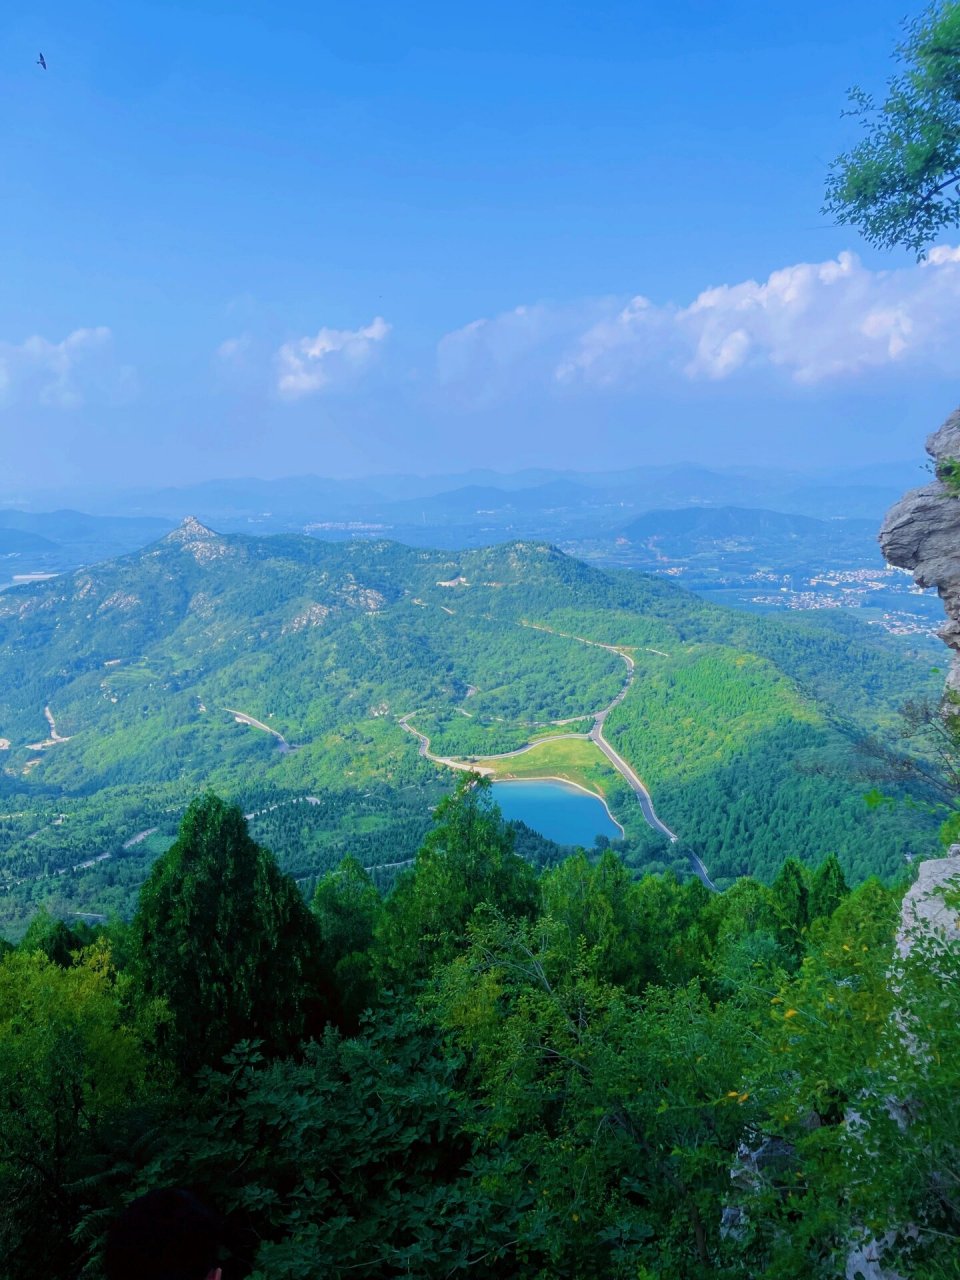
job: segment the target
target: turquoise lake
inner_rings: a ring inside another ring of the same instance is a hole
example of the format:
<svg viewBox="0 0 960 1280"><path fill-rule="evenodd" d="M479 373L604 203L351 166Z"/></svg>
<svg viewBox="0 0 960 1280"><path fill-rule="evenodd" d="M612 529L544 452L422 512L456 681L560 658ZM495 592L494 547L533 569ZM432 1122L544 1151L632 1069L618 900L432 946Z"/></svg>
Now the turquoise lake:
<svg viewBox="0 0 960 1280"><path fill-rule="evenodd" d="M599 799L567 783L555 780L496 781L493 785L493 798L507 820L519 820L544 836L561 844L592 847L599 834L613 840L621 837L621 830L612 820Z"/></svg>

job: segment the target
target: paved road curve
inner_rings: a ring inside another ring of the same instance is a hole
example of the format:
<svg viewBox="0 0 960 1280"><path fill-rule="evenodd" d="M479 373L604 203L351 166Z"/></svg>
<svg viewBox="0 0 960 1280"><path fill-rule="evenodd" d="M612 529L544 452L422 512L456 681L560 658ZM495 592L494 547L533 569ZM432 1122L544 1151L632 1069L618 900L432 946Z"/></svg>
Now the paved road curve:
<svg viewBox="0 0 960 1280"><path fill-rule="evenodd" d="M627 782L638 798L644 818L651 827L667 837L671 842L676 843L679 837L657 816L650 794L635 771L603 736L603 727L610 713L623 702L632 685L635 672L635 662L631 655L621 648L568 633L556 632L544 626L535 624L522 624L592 646L602 648L615 654L623 660L627 669L626 679L620 691L610 704L594 715L594 724L587 735L568 735L586 737L593 741Z"/></svg>
<svg viewBox="0 0 960 1280"><path fill-rule="evenodd" d="M624 661L627 669L626 679L617 696L603 709L593 714L594 724L587 734L570 733L552 736L510 751L486 758L499 760L521 755L551 741L576 738L592 741L627 782L637 797L644 818L650 827L667 837L674 844L680 839L657 815L650 794L636 772L603 736L603 728L609 714L624 701L632 684L635 672L635 661L625 649L572 634L556 631L544 625L524 622L519 624L614 653ZM463 771L473 771L488 774L494 770L472 765L464 760L437 756L431 752L429 738L409 723L416 712L399 718L400 727L418 738L420 755L436 763ZM710 891L719 892L702 860L691 851L687 852L695 874Z"/></svg>
<svg viewBox="0 0 960 1280"><path fill-rule="evenodd" d="M608 650L623 659L627 668L627 676L621 691L611 703L594 717L594 725L587 736L593 741L624 778L637 796L644 818L651 827L667 837L674 844L680 839L657 815L650 795L642 781L633 769L603 736L603 727L608 716L626 697L634 679L635 661L625 649L568 633L557 632L538 624L522 624L575 640L581 643ZM686 850L694 873L711 892L719 892L701 858L691 851ZM666 657L670 656L655 648L647 651Z"/></svg>

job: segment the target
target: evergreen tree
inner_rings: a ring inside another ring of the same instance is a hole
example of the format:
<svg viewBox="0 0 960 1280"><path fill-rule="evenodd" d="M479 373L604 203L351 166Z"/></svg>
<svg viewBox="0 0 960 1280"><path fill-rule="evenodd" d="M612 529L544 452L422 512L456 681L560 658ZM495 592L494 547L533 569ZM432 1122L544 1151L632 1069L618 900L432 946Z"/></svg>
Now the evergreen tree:
<svg viewBox="0 0 960 1280"><path fill-rule="evenodd" d="M715 947L711 967L719 991L727 998L742 994L744 987L754 986L763 975L770 976L784 966L786 955L778 940L780 925L773 893L770 887L750 878L741 878L721 894L714 895L704 910L704 922L715 936Z"/></svg>
<svg viewBox="0 0 960 1280"><path fill-rule="evenodd" d="M562 932L569 967L571 971L589 954L592 968L601 980L614 983L633 992L640 991L654 973L651 957L651 921L638 910L636 887L632 875L617 856L607 851L596 864L591 864L583 852L578 852L541 876L540 884L543 914L551 918Z"/></svg>
<svg viewBox="0 0 960 1280"><path fill-rule="evenodd" d="M102 940L61 966L44 955L41 947L13 951L0 964L0 1255L3 1280L30 1280L37 1276L77 1276L83 1251L72 1234L76 1221L91 1203L90 1187L83 1182L102 1159L115 1162L122 1156L114 1146L113 1130L118 1118L145 1099L144 1082L146 1063L143 1044L136 1028L124 1024L124 995L129 980L115 972L107 945ZM121 1152L129 1172L129 1144Z"/></svg>
<svg viewBox="0 0 960 1280"><path fill-rule="evenodd" d="M26 952L40 951L50 960L62 967L70 967L74 960L75 954L94 941L94 932L88 925L81 923L75 928L71 928L64 921L54 918L44 907L37 911L19 944L19 950Z"/></svg>
<svg viewBox="0 0 960 1280"><path fill-rule="evenodd" d="M801 863L793 856L785 860L771 887L779 923L779 942L798 962L803 950L803 934L810 922L809 895L806 873Z"/></svg>
<svg viewBox="0 0 960 1280"><path fill-rule="evenodd" d="M309 1015L318 1011L316 925L295 883L280 872L271 853L251 840L241 810L209 794L191 804L181 824L177 840L153 868L143 888L133 926L135 959L141 999L165 999L170 1011L166 1045L181 1072L188 1075L204 1064L216 1064L230 1047L242 1039L258 1038L275 1052L293 1048L309 1028Z"/></svg>
<svg viewBox="0 0 960 1280"><path fill-rule="evenodd" d="M642 919L647 940L647 968L652 979L670 985L687 983L699 972L710 949L711 939L704 927L703 912L713 897L699 880L693 877L682 884L672 872L664 875L647 876L637 885L633 898L638 913Z"/></svg>
<svg viewBox="0 0 960 1280"><path fill-rule="evenodd" d="M811 878L809 894L809 916L811 921L821 917L829 917L834 911L844 897L850 892L839 862L835 854L831 853L821 863Z"/></svg>

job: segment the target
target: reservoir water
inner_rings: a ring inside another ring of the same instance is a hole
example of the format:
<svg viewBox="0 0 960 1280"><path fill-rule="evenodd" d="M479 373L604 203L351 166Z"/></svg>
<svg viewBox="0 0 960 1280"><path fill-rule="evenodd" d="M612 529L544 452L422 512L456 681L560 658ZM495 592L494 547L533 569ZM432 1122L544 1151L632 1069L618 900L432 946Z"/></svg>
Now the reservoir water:
<svg viewBox="0 0 960 1280"><path fill-rule="evenodd" d="M493 798L507 820L519 820L545 837L561 844L592 847L598 835L603 835L612 840L620 838L622 831L612 820L600 799L568 783L552 780L512 780L498 781L493 784Z"/></svg>

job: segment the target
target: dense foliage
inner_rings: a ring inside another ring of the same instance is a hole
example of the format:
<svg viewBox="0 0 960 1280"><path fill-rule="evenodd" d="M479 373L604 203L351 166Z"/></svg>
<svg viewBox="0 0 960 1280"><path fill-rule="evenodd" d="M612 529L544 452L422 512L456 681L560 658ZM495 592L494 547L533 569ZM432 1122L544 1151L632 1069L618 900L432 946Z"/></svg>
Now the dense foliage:
<svg viewBox="0 0 960 1280"><path fill-rule="evenodd" d="M899 895L872 879L851 892L835 858L811 871L788 859L770 887L744 878L720 896L670 875L635 878L617 857L574 855L538 875L516 855L486 785L466 781L442 806L415 862L385 899L355 859L320 879L308 913L267 853L247 836L241 814L210 795L191 806L174 846L154 867L132 928L118 924L70 933L47 915L0 962L0 1247L8 1280L44 1274L98 1280L104 1230L121 1205L149 1186L188 1185L224 1217L224 1280L419 1276L836 1277L852 1250L892 1229L884 1260L924 1280L952 1277L960 1222L953 1190L960 1172L960 1134L955 1113L960 1003L956 953L919 940L903 960L893 946Z"/></svg>
<svg viewBox="0 0 960 1280"><path fill-rule="evenodd" d="M921 257L943 229L960 223L960 5L954 0L940 0L907 26L906 38L895 53L904 70L889 82L887 99L879 106L870 95L859 89L851 92L852 113L861 119L866 134L859 144L833 164L828 185L826 210L841 222L855 224L872 244L888 248L902 246L914 249Z"/></svg>

